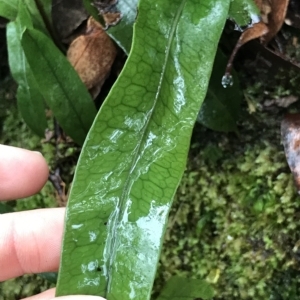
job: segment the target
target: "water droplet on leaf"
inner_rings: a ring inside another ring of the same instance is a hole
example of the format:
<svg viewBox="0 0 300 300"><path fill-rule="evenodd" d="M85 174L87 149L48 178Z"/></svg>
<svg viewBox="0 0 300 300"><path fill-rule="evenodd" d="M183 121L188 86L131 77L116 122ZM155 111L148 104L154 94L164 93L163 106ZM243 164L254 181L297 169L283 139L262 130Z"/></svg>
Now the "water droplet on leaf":
<svg viewBox="0 0 300 300"><path fill-rule="evenodd" d="M226 88L229 86L232 86L233 84L233 78L231 74L227 73L224 73L226 74L222 77L222 81L221 82L223 87Z"/></svg>

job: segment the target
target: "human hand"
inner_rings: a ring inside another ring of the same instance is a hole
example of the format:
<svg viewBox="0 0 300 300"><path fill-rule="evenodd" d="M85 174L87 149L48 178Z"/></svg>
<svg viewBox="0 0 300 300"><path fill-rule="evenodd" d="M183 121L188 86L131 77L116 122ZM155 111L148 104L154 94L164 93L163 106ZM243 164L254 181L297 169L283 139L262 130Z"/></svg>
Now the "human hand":
<svg viewBox="0 0 300 300"><path fill-rule="evenodd" d="M55 208L11 213L0 215L0 282L12 278L20 276L24 274L33 273L49 272L58 270L62 235L63 231L64 208ZM0 145L0 200L9 200L27 197L39 191L48 179L48 167L45 160L40 153L30 151L13 147ZM51 289L41 294L25 299L30 300L46 300L55 299L55 289ZM94 296L80 296L71 296L59 297L60 300L104 300L103 298Z"/></svg>

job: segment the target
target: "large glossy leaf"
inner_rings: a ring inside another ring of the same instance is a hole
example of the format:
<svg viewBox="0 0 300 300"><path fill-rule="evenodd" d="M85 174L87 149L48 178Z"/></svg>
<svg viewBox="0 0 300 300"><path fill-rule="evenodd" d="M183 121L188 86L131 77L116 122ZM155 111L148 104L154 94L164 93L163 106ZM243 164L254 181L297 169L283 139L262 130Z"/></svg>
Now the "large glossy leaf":
<svg viewBox="0 0 300 300"><path fill-rule="evenodd" d="M242 27L246 26L250 26L254 24L255 23L259 22L260 18L260 12L254 0L232 0L230 7L229 14L229 18L233 20L237 23L237 25Z"/></svg>
<svg viewBox="0 0 300 300"><path fill-rule="evenodd" d="M83 143L96 114L96 110L93 102L86 88L73 68L61 52L56 47L50 39L42 33L33 29L28 29L23 33L22 44L25 54L41 92L44 97L46 102L53 112L59 123L66 133L72 137L79 144Z"/></svg>
<svg viewBox="0 0 300 300"><path fill-rule="evenodd" d="M19 111L20 111L23 118L30 129L43 138L47 123L45 113L45 105L43 97L40 92L34 77L27 61L21 45L21 37L25 27L32 27L32 22L26 7L22 1L20 1L18 16L14 22L10 22L7 26L7 42L10 70L12 75L18 84L17 99Z"/></svg>
<svg viewBox="0 0 300 300"><path fill-rule="evenodd" d="M101 295L110 299L129 299L144 300L149 299L155 274L168 214L174 194L181 178L185 165L192 130L198 111L205 96L217 46L228 12L230 0L219 0L193 1L182 0L164 1L141 0L138 17L134 29L133 46L125 67L101 109L86 140L76 171L68 204L61 262L57 291L58 296L70 294L84 294Z"/></svg>
<svg viewBox="0 0 300 300"><path fill-rule="evenodd" d="M173 299L180 300L185 300L204 299L202 300L208 299L212 299L214 295L214 291L210 284L202 280L197 279L185 278L175 276L170 279L164 287L160 295L156 300L169 300Z"/></svg>
<svg viewBox="0 0 300 300"><path fill-rule="evenodd" d="M207 94L199 113L197 119L203 125L213 130L226 132L231 131L237 131L237 125L236 125L240 115L240 107L242 98L242 94L237 74L233 70L232 75L233 85L226 88L222 87L222 79L227 62L226 56L219 50L216 56Z"/></svg>
<svg viewBox="0 0 300 300"><path fill-rule="evenodd" d="M18 10L18 4L19 0L1 0L0 3L0 16L1 16L10 20L14 20L17 16Z"/></svg>

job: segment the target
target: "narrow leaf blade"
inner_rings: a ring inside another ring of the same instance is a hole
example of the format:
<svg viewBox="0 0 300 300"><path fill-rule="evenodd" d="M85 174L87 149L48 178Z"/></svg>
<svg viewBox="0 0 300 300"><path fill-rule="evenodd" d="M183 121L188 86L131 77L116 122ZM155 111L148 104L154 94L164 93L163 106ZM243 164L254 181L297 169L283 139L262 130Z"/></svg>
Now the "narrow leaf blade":
<svg viewBox="0 0 300 300"><path fill-rule="evenodd" d="M48 31L46 27L42 17L38 8L35 1L33 0L22 0L23 4L24 8L26 6L29 12L32 19L33 27L38 30L46 34L48 34Z"/></svg>
<svg viewBox="0 0 300 300"><path fill-rule="evenodd" d="M96 109L92 100L86 88L73 68L61 52L56 47L50 39L42 33L33 29L26 29L22 38L22 45L27 59L46 102L53 112L60 125L65 131L69 135L79 144L83 144L85 138L93 121L96 114Z"/></svg>
<svg viewBox="0 0 300 300"><path fill-rule="evenodd" d="M14 20L17 16L18 10L18 4L19 0L1 0L0 3L0 16L1 16L10 20Z"/></svg>
<svg viewBox="0 0 300 300"><path fill-rule="evenodd" d="M68 204L62 255L57 291L57 296L72 294L102 295L109 299L131 299L142 300L149 299L159 256L168 214L174 195L184 170L192 129L201 104L205 96L217 46L228 12L230 0L211 0L204 2L180 0L170 1L155 1L141 0L138 17L135 27L132 50L123 71L102 107L85 143L76 172Z"/></svg>
<svg viewBox="0 0 300 300"><path fill-rule="evenodd" d="M17 99L19 110L24 120L30 129L38 135L43 137L47 126L47 122L45 112L45 105L43 97L40 92L31 70L28 64L23 50L21 44L21 37L25 26L32 26L31 20L26 8L20 0L18 16L14 22L10 22L7 26L7 43L9 58L9 64L12 75L18 84Z"/></svg>

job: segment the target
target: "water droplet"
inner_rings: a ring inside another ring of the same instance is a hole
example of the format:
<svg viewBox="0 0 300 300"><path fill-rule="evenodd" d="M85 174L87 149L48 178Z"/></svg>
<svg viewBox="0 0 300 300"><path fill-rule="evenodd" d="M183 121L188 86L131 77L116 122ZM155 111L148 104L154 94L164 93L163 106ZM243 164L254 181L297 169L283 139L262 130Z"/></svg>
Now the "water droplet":
<svg viewBox="0 0 300 300"><path fill-rule="evenodd" d="M222 77L222 81L221 82L223 87L226 88L229 86L232 86L233 84L233 78L231 74L227 73L224 73L226 74Z"/></svg>
<svg viewBox="0 0 300 300"><path fill-rule="evenodd" d="M235 23L234 28L235 31L243 32L243 31L242 27L237 24L238 23Z"/></svg>

